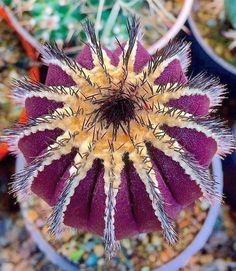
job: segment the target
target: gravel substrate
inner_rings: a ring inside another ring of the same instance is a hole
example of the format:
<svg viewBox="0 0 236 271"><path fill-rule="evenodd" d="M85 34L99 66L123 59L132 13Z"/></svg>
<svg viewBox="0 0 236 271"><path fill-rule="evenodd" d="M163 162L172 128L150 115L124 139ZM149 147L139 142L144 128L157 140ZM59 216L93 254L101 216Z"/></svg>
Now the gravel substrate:
<svg viewBox="0 0 236 271"><path fill-rule="evenodd" d="M230 24L226 17L224 9L224 0L216 0L212 1L206 0L199 0L195 2L193 10L193 18L201 35L206 43L211 47L215 54L219 56L232 65L236 67L236 46L232 46L234 41L236 37L236 30L233 32L233 28ZM230 33L235 33L231 35Z"/></svg>
<svg viewBox="0 0 236 271"><path fill-rule="evenodd" d="M14 31L0 18L0 135L2 135L2 130L7 127L13 124L18 118L21 111L21 107L13 103L12 99L10 97L12 86L12 79L19 79L27 75L27 71L29 60L25 55L24 51Z"/></svg>
<svg viewBox="0 0 236 271"><path fill-rule="evenodd" d="M176 230L179 236L179 242L174 246L169 246L162 236L161 232L157 233L142 234L135 238L126 239L121 241L121 249L117 256L110 261L106 261L105 257L103 241L101 238L88 233L77 233L79 232L69 230L64 233L60 239L56 239L49 235L47 226L45 222L50 212L47 205L43 201L36 197L35 197L23 205L26 210L27 219L32 223L37 226L45 239L61 254L81 268L93 268L97 267L98 270L114 270L115 266L119 270L148 270L162 265L178 255L193 239L195 237L206 217L209 205L204 202L198 202L194 207L181 212L176 222Z"/></svg>
<svg viewBox="0 0 236 271"><path fill-rule="evenodd" d="M180 234L180 242L173 248L169 247L162 241L162 237L158 234L141 235L139 238L122 241L122 249L119 257L114 258L109 265L104 259L104 251L101 239L88 234L84 234L66 233L63 237L63 241L50 241L60 252L75 262L79 262L82 266L86 266L85 270L136 270L147 271L156 265L160 265L175 256L177 252L182 250L186 244L188 244L195 235L193 228L199 223L198 219L194 218L200 208L199 205L194 208L194 212L190 210L181 214L181 219L177 222L178 227L182 227ZM25 228L23 220L19 213L11 214L2 211L0 215L0 271L29 271L34 270L47 271L56 270L61 271L58 267L51 264L43 254L39 250L32 240ZM235 264L236 256L236 234L235 223L230 214L228 207L225 206L216 224L214 231L208 242L202 250L188 261L188 265L182 270L185 271L189 270L194 271L200 270L213 271L236 270ZM49 238L44 225L44 216L40 215L35 211L28 211L28 217L36 223L46 238ZM203 216L206 212L200 211L204 220ZM197 217L201 216L199 212Z"/></svg>

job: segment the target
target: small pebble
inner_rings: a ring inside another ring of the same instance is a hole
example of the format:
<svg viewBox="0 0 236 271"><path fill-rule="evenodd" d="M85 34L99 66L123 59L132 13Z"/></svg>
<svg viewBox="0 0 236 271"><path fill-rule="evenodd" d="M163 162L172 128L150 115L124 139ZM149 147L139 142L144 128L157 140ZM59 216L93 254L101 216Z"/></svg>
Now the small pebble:
<svg viewBox="0 0 236 271"><path fill-rule="evenodd" d="M104 246L102 244L98 244L94 246L94 252L98 257L102 257L103 256L105 251L104 250Z"/></svg>
<svg viewBox="0 0 236 271"><path fill-rule="evenodd" d="M37 217L38 219L38 213L35 211L31 209L31 210L28 211L27 214L28 219L33 222L36 221Z"/></svg>
<svg viewBox="0 0 236 271"><path fill-rule="evenodd" d="M150 267L146 266L144 267L143 268L142 266L141 271L150 271Z"/></svg>
<svg viewBox="0 0 236 271"><path fill-rule="evenodd" d="M77 250L72 253L70 257L71 261L76 262L78 262L81 258L84 253L84 250L82 249L78 249L80 250Z"/></svg>
<svg viewBox="0 0 236 271"><path fill-rule="evenodd" d="M84 250L88 252L90 252L93 248L95 244L94 241L88 241L90 242L86 242L84 245Z"/></svg>
<svg viewBox="0 0 236 271"><path fill-rule="evenodd" d="M96 266L98 258L97 258L96 254L92 253L91 253L88 258L86 262L89 267L93 267Z"/></svg>
<svg viewBox="0 0 236 271"><path fill-rule="evenodd" d="M204 200L205 201L202 201L200 202L200 206L201 210L206 211L208 209L209 209L210 206L208 202Z"/></svg>
<svg viewBox="0 0 236 271"><path fill-rule="evenodd" d="M207 25L210 27L215 27L217 24L216 20L212 19L210 19L207 21Z"/></svg>

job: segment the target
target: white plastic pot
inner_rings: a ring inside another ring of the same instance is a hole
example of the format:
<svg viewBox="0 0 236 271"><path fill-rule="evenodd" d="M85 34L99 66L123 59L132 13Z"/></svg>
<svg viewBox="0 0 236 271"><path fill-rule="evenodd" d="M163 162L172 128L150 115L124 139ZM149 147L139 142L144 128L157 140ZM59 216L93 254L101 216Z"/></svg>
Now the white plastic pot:
<svg viewBox="0 0 236 271"><path fill-rule="evenodd" d="M182 252L176 257L161 267L155 269L154 271L176 271L180 268L185 266L189 258L198 252L204 245L212 232L214 226L219 213L220 207L220 203L215 203L215 205L211 206L205 221L201 229L193 240L186 249ZM66 271L79 271L78 267L57 252L43 237L37 227L28 220L26 215L26 211L22 207L22 212L25 222L26 227L33 239L40 249L50 261L59 267ZM223 177L222 166L221 161L219 157L215 156L212 163L213 175L217 184L217 188L220 193L223 189ZM16 173L24 167L24 161L22 157L18 157L16 164Z"/></svg>

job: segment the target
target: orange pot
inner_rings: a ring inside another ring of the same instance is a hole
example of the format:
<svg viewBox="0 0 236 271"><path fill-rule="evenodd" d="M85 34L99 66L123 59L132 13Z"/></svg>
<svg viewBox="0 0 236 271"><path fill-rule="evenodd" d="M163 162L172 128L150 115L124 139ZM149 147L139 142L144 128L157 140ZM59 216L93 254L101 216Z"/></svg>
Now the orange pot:
<svg viewBox="0 0 236 271"><path fill-rule="evenodd" d="M11 19L8 15L3 6L0 5L0 17L4 19L7 23L16 33L28 57L29 57L34 61L36 61L38 57L37 54L36 50L20 35L14 27L11 21ZM34 66L30 68L28 72L29 74L29 78L35 81L39 81L40 76L39 69L38 67ZM8 153L8 147L7 143L3 142L4 143L0 143L0 160L4 158ZM25 110L23 109L21 114L19 118L19 122L21 123L25 123L27 120L27 115Z"/></svg>

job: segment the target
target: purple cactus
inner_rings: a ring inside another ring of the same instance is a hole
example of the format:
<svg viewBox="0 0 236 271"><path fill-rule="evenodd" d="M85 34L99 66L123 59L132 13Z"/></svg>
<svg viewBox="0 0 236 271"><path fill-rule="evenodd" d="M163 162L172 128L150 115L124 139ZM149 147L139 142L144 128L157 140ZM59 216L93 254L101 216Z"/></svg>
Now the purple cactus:
<svg viewBox="0 0 236 271"><path fill-rule="evenodd" d="M179 211L192 203L201 196L211 202L220 198L215 188L215 182L208 169L214 154L224 155L230 152L233 146L233 139L228 129L224 128L222 122L209 115L221 102L225 94L225 87L220 85L218 79L207 77L204 73L188 80L185 74L189 64L189 44L185 42L172 43L151 57L137 39L139 24L135 19L131 19L127 26L129 40L124 44L119 44L114 52L104 48L96 37L92 23L86 22L85 28L90 41L74 61L56 47L45 45L42 51L43 60L49 67L45 85L25 80L15 82L14 98L26 106L29 117L28 123L24 126L19 126L7 131L9 142L13 150L22 152L28 164L24 170L15 175L16 180L13 184L13 190L22 199L32 191L53 207L49 222L51 233L60 233L64 225L104 236L106 249L109 254L113 253L118 245L118 240L143 232L162 230L168 242L173 243L177 240L172 224Z"/></svg>

